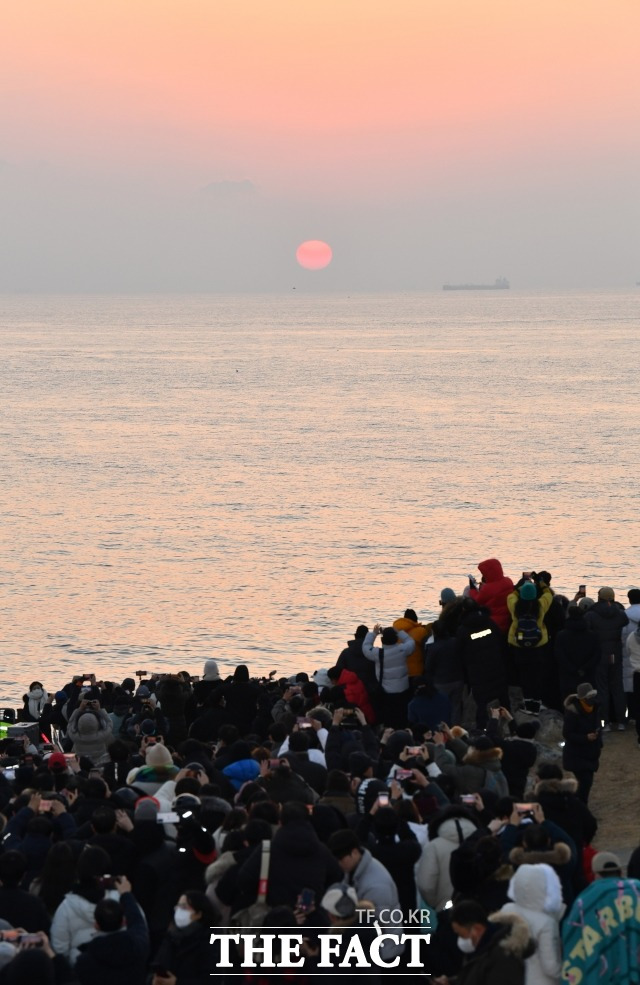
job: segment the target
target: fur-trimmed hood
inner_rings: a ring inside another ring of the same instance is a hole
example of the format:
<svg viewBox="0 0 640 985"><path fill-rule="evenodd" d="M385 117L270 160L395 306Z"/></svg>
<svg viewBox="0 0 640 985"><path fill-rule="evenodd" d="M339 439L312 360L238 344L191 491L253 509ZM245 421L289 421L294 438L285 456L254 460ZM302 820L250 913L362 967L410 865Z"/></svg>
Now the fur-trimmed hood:
<svg viewBox="0 0 640 985"><path fill-rule="evenodd" d="M585 711L582 706L578 697L577 693L571 694L566 697L563 703L565 711L577 714L588 715L590 712ZM594 703L594 707L597 708L599 704L597 697Z"/></svg>
<svg viewBox="0 0 640 985"><path fill-rule="evenodd" d="M551 866L562 866L568 864L571 860L571 850L567 844L562 842L557 842L552 848L546 851L539 850L535 851L528 850L521 846L517 846L512 849L509 854L509 860L515 866L526 864L534 865L540 863L545 863Z"/></svg>
<svg viewBox="0 0 640 985"><path fill-rule="evenodd" d="M578 789L578 781L573 778L564 778L562 779L552 778L537 781L535 788L535 796L537 797L541 795L576 794Z"/></svg>
<svg viewBox="0 0 640 985"><path fill-rule="evenodd" d="M205 882L209 885L214 882L219 881L226 872L235 865L237 861L233 852L229 851L223 853L212 863L208 865L205 871Z"/></svg>
<svg viewBox="0 0 640 985"><path fill-rule="evenodd" d="M498 747L494 747L489 749L478 749L474 747L470 747L465 754L462 761L466 765L477 766L486 769L490 769L492 764L494 764L494 769L500 769L500 761L503 755L502 749Z"/></svg>
<svg viewBox="0 0 640 985"><path fill-rule="evenodd" d="M489 916L490 922L500 926L504 931L499 941L498 945L505 953L522 960L532 956L537 948L526 921L516 914L507 912L501 910Z"/></svg>

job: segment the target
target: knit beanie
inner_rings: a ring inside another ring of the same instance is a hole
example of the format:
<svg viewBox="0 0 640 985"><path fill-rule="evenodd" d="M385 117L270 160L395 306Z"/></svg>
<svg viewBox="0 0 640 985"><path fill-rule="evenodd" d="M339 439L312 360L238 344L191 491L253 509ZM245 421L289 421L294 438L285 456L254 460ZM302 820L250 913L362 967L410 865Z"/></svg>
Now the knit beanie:
<svg viewBox="0 0 640 985"><path fill-rule="evenodd" d="M173 765L173 761L169 750L161 743L157 743L148 747L145 756L145 761L146 765L156 767Z"/></svg>

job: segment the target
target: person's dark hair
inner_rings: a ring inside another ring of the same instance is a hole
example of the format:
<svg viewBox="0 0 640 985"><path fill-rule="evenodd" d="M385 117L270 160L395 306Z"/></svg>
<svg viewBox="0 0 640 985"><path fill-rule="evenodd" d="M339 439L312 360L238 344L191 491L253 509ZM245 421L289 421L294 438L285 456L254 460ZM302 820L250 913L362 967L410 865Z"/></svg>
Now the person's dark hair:
<svg viewBox="0 0 640 985"><path fill-rule="evenodd" d="M567 618L574 620L583 620L585 615L585 610L577 604L570 604L567 609Z"/></svg>
<svg viewBox="0 0 640 985"><path fill-rule="evenodd" d="M188 890L183 893L189 904L194 911L201 914L200 919L202 923L207 926L212 926L218 923L220 919L220 915L204 892L197 890Z"/></svg>
<svg viewBox="0 0 640 985"><path fill-rule="evenodd" d="M300 730L292 732L289 741L289 747L292 752L307 752L310 747L310 740L306 733L306 732Z"/></svg>
<svg viewBox="0 0 640 985"><path fill-rule="evenodd" d="M535 578L535 582L541 582L550 587L552 576L550 572L543 570L538 572Z"/></svg>
<svg viewBox="0 0 640 985"><path fill-rule="evenodd" d="M362 850L361 843L353 830L344 829L333 833L329 838L328 843L329 850L338 860L349 854L355 849Z"/></svg>
<svg viewBox="0 0 640 985"><path fill-rule="evenodd" d="M3 887L11 889L17 888L25 874L27 867L27 860L21 852L15 850L11 850L0 855L0 881Z"/></svg>
<svg viewBox="0 0 640 985"><path fill-rule="evenodd" d="M18 952L8 963L3 970L3 985L22 985L26 982L38 983L38 985L55 985L56 979L55 966L51 958L40 948L37 947Z"/></svg>
<svg viewBox="0 0 640 985"><path fill-rule="evenodd" d="M275 743L282 744L288 735L286 727L280 722L276 722L269 726L268 735Z"/></svg>
<svg viewBox="0 0 640 985"><path fill-rule="evenodd" d="M85 796L90 799L106 799L108 791L108 786L103 779L97 777L95 778L89 778L85 783L83 791Z"/></svg>
<svg viewBox="0 0 640 985"><path fill-rule="evenodd" d="M249 682L249 671L247 665L238 665L235 669L233 677L235 683L245 682Z"/></svg>
<svg viewBox="0 0 640 985"><path fill-rule="evenodd" d="M41 688L43 687L42 683L38 681L33 681L29 686L29 691L33 690L33 689L38 687Z"/></svg>
<svg viewBox="0 0 640 985"><path fill-rule="evenodd" d="M395 645L398 641L398 635L396 630L392 627L387 627L382 630L381 641L383 646L391 646Z"/></svg>
<svg viewBox="0 0 640 985"><path fill-rule="evenodd" d="M404 611L404 618L417 622L418 620L417 614L414 609L409 608Z"/></svg>
<svg viewBox="0 0 640 985"><path fill-rule="evenodd" d="M563 769L556 763L544 761L537 766L536 771L537 775L540 780L556 779L563 780Z"/></svg>
<svg viewBox="0 0 640 985"><path fill-rule="evenodd" d="M327 774L325 790L334 793L343 792L349 795L351 791L350 784L350 778L344 771L337 769L332 769Z"/></svg>
<svg viewBox="0 0 640 985"><path fill-rule="evenodd" d="M499 799L496 804L494 809L496 818L501 819L510 818L513 812L516 801L516 798L511 796L507 796Z"/></svg>
<svg viewBox="0 0 640 985"><path fill-rule="evenodd" d="M44 837L50 837L53 832L53 824L51 818L43 814L39 814L29 820L26 826L26 834Z"/></svg>
<svg viewBox="0 0 640 985"><path fill-rule="evenodd" d="M263 928L297 928L297 923L296 918L292 909L286 905L278 905L269 910L264 917L262 925ZM276 936L275 945L278 941Z"/></svg>
<svg viewBox="0 0 640 985"><path fill-rule="evenodd" d="M635 589L630 589L627 595L628 600L631 605L640 604L640 589L633 588Z"/></svg>
<svg viewBox="0 0 640 985"><path fill-rule="evenodd" d="M122 907L119 901L111 898L104 898L97 903L94 913L94 919L98 929L104 933L111 933L120 930L123 924L124 914Z"/></svg>
<svg viewBox="0 0 640 985"><path fill-rule="evenodd" d="M531 824L525 826L522 838L522 845L527 849L534 852L549 850L552 846L552 841L550 833L539 824Z"/></svg>
<svg viewBox="0 0 640 985"><path fill-rule="evenodd" d="M228 832L223 841L220 854L230 852L234 853L244 848L244 831L239 829Z"/></svg>
<svg viewBox="0 0 640 985"><path fill-rule="evenodd" d="M468 928L477 924L487 926L488 922L488 914L482 905L476 901L472 900L461 900L454 905L449 912L449 925L455 923L463 927Z"/></svg>
<svg viewBox="0 0 640 985"><path fill-rule="evenodd" d="M90 822L94 830L98 834L107 834L112 832L115 828L117 819L115 811L109 804L96 808L91 815Z"/></svg>
<svg viewBox="0 0 640 985"><path fill-rule="evenodd" d="M249 816L251 820L259 820L268 822L271 825L277 825L279 822L279 809L277 803L268 799L251 802L249 809Z"/></svg>
<svg viewBox="0 0 640 985"><path fill-rule="evenodd" d="M97 902L104 897L104 889L100 881L101 877L110 873L111 865L110 857L105 850L98 846L91 846L87 845L79 855L77 863L77 880L73 887L73 892L93 903Z"/></svg>
<svg viewBox="0 0 640 985"><path fill-rule="evenodd" d="M61 841L53 844L49 850L39 878L39 890L38 895L46 907L49 914L53 914L66 894L70 891L76 878L76 862L74 854L68 842Z"/></svg>
<svg viewBox="0 0 640 985"><path fill-rule="evenodd" d="M537 618L539 614L540 604L538 598L528 599L523 599L518 596L514 609L516 617L527 616L525 615L533 616Z"/></svg>
<svg viewBox="0 0 640 985"><path fill-rule="evenodd" d="M218 739L226 746L228 746L239 740L240 735L237 726L230 724L223 724L218 731Z"/></svg>
<svg viewBox="0 0 640 985"><path fill-rule="evenodd" d="M187 776L179 779L175 786L174 796L186 793L199 796L201 792L201 787L199 781L194 777Z"/></svg>
<svg viewBox="0 0 640 985"><path fill-rule="evenodd" d="M368 634L369 630L367 626L361 623L357 628L353 637L357 640L363 640L366 636Z"/></svg>
<svg viewBox="0 0 640 985"><path fill-rule="evenodd" d="M282 826L297 821L305 821L309 819L309 814L306 805L297 801L290 801L282 805L280 813L280 819Z"/></svg>
<svg viewBox="0 0 640 985"><path fill-rule="evenodd" d="M236 807L230 810L225 816L221 826L222 830L226 832L242 828L246 824L248 817L246 810L244 808Z"/></svg>
<svg viewBox="0 0 640 985"><path fill-rule="evenodd" d="M251 818L242 830L244 841L251 846L255 846L265 840L271 840L272 836L272 826L267 820L261 819L257 819Z"/></svg>
<svg viewBox="0 0 640 985"><path fill-rule="evenodd" d="M108 753L111 761L116 763L121 762L126 762L130 755L129 747L127 745L122 739L116 739L108 746Z"/></svg>

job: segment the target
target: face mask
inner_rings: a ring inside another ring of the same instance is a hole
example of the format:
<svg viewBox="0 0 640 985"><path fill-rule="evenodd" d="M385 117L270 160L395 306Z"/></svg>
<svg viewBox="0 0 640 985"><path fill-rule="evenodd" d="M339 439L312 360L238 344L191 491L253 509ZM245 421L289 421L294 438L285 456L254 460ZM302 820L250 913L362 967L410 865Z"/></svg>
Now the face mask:
<svg viewBox="0 0 640 985"><path fill-rule="evenodd" d="M470 954L474 952L476 948L473 942L470 938L457 937L457 945L460 951L466 954Z"/></svg>
<svg viewBox="0 0 640 985"><path fill-rule="evenodd" d="M174 924L180 929L187 927L191 922L192 912L181 907L176 907L174 910Z"/></svg>
<svg viewBox="0 0 640 985"><path fill-rule="evenodd" d="M41 698L43 696L43 692L42 688L38 687L33 689L30 693L31 697L37 699Z"/></svg>

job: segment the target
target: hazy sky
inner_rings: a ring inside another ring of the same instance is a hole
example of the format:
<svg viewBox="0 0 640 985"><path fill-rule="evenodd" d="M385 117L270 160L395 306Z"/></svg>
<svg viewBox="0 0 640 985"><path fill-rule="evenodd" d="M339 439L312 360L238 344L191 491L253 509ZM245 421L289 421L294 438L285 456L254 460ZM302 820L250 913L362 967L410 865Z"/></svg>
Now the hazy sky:
<svg viewBox="0 0 640 985"><path fill-rule="evenodd" d="M217 0L24 0L4 4L0 40L0 291L227 291L439 289L444 280L492 279L504 273L515 287L628 287L640 279L640 4L635 0ZM329 241L335 258L324 272L304 272L295 263L295 247L306 238Z"/></svg>

